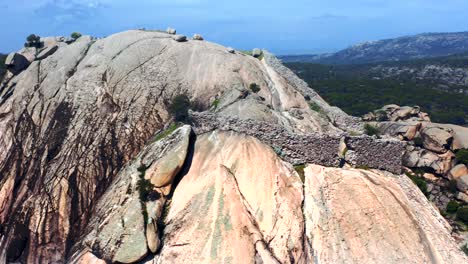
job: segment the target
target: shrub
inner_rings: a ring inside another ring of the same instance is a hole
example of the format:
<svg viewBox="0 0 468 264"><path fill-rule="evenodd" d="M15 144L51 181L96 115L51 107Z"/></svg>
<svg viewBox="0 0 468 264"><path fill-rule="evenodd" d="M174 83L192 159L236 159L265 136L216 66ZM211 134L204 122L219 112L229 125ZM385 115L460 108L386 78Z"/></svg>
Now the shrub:
<svg viewBox="0 0 468 264"><path fill-rule="evenodd" d="M456 193L458 189L457 188L457 181L455 180L450 180L448 184L448 188L449 192L454 193Z"/></svg>
<svg viewBox="0 0 468 264"><path fill-rule="evenodd" d="M421 146L423 145L423 141L421 137L415 137L413 140L414 144L417 146Z"/></svg>
<svg viewBox="0 0 468 264"><path fill-rule="evenodd" d="M426 195L428 194L427 187L427 183L421 178L415 175L411 174L407 172L404 173L413 181L413 182L421 191L424 195Z"/></svg>
<svg viewBox="0 0 468 264"><path fill-rule="evenodd" d="M171 114L175 121L186 122L188 121L188 117L189 117L188 111L190 107L190 102L189 98L185 95L178 95L173 98L173 99L171 103L168 108L169 113Z"/></svg>
<svg viewBox="0 0 468 264"><path fill-rule="evenodd" d="M176 129L180 127L180 124L174 123L173 123L165 130L157 134L151 141L151 143L153 143L162 139L174 132Z"/></svg>
<svg viewBox="0 0 468 264"><path fill-rule="evenodd" d="M41 47L40 36L34 34L30 34L26 39L25 47L34 47L39 48Z"/></svg>
<svg viewBox="0 0 468 264"><path fill-rule="evenodd" d="M220 101L221 100L217 99L213 101L212 106L214 109L217 109L218 105L219 105Z"/></svg>
<svg viewBox="0 0 468 264"><path fill-rule="evenodd" d="M447 204L446 211L446 212L452 214L456 213L459 207L459 204L455 201L451 201Z"/></svg>
<svg viewBox="0 0 468 264"><path fill-rule="evenodd" d="M468 149L461 149L456 152L456 159L459 160L457 161L466 165L468 165Z"/></svg>
<svg viewBox="0 0 468 264"><path fill-rule="evenodd" d="M251 83L249 87L249 88L252 92L257 93L261 90L260 86L255 83Z"/></svg>
<svg viewBox="0 0 468 264"><path fill-rule="evenodd" d="M365 124L364 129L366 134L370 136L377 135L379 135L379 130L375 127L369 124Z"/></svg>
<svg viewBox="0 0 468 264"><path fill-rule="evenodd" d="M76 40L82 36L82 34L78 32L72 32L74 33L70 33L72 34L70 35L72 39Z"/></svg>
<svg viewBox="0 0 468 264"><path fill-rule="evenodd" d="M461 248L464 253L468 256L468 244L466 244L461 247Z"/></svg>
<svg viewBox="0 0 468 264"><path fill-rule="evenodd" d="M318 104L314 102L310 102L309 105L310 109L316 112L321 112L322 110L322 109Z"/></svg>
<svg viewBox="0 0 468 264"><path fill-rule="evenodd" d="M457 211L457 219L461 220L462 221L466 224L468 224L468 206L462 206L464 207L459 207Z"/></svg>

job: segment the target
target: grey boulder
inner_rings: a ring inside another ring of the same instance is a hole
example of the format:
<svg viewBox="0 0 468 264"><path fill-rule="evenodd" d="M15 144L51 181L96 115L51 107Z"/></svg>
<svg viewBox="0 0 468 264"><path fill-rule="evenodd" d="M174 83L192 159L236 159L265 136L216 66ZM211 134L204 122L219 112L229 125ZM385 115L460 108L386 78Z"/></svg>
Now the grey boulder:
<svg viewBox="0 0 468 264"><path fill-rule="evenodd" d="M174 29L170 27L169 28L168 27L166 31L168 34L175 35L176 33L176 29Z"/></svg>
<svg viewBox="0 0 468 264"><path fill-rule="evenodd" d="M421 137L423 141L423 146L427 149L439 153L445 153L450 147L453 137L451 132L447 129L440 128L434 127L428 127L430 128L425 128L420 131Z"/></svg>
<svg viewBox="0 0 468 264"><path fill-rule="evenodd" d="M256 48L252 50L252 56L255 57L260 57L262 53L262 51L260 49Z"/></svg>
<svg viewBox="0 0 468 264"><path fill-rule="evenodd" d="M201 41L205 39L199 34L194 34L192 38L194 40L200 40Z"/></svg>
<svg viewBox="0 0 468 264"><path fill-rule="evenodd" d="M10 71L14 74L17 74L28 67L30 63L26 57L21 54L13 52L8 55L6 59L5 64Z"/></svg>
<svg viewBox="0 0 468 264"><path fill-rule="evenodd" d="M187 37L184 35L175 35L174 34L173 39L178 42L183 42L187 41Z"/></svg>
<svg viewBox="0 0 468 264"><path fill-rule="evenodd" d="M468 190L468 174L466 174L457 179L457 187L460 191L464 192Z"/></svg>

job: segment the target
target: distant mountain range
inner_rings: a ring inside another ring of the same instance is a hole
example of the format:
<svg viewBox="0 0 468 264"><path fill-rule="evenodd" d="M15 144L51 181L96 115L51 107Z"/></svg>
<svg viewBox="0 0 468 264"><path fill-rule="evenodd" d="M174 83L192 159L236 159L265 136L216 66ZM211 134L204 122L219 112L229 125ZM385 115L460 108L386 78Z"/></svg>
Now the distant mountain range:
<svg viewBox="0 0 468 264"><path fill-rule="evenodd" d="M456 33L427 33L416 35L361 43L335 53L331 53L314 55L295 55L279 56L285 62L306 62L324 64L353 64L368 63L384 61L398 61L451 55L468 51L468 32L458 32Z"/></svg>

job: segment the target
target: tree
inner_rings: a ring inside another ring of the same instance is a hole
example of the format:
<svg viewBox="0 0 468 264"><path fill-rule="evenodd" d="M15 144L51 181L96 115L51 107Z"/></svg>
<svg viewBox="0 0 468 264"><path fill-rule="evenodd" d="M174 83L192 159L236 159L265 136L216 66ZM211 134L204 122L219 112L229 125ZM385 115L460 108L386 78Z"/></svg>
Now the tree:
<svg viewBox="0 0 468 264"><path fill-rule="evenodd" d="M82 36L82 34L78 32L75 32L71 33L71 38L75 40L76 40Z"/></svg>
<svg viewBox="0 0 468 264"><path fill-rule="evenodd" d="M171 114L175 121L184 122L188 121L188 117L189 117L188 111L190 108L190 102L189 98L185 95L178 95L173 98L173 99L171 103L168 108L170 114Z"/></svg>
<svg viewBox="0 0 468 264"><path fill-rule="evenodd" d="M40 36L34 34L30 34L26 39L28 41L25 43L25 47L35 47L39 48L41 45Z"/></svg>

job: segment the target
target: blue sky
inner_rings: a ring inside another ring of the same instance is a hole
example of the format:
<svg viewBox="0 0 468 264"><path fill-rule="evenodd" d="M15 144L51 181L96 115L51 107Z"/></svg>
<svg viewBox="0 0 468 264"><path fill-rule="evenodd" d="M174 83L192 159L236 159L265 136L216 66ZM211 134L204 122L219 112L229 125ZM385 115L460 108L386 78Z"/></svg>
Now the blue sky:
<svg viewBox="0 0 468 264"><path fill-rule="evenodd" d="M33 32L42 36L59 35L68 35L74 31L101 37L124 30L144 27L150 29L165 29L168 25L176 28L178 32L188 35L199 32L208 40L239 49L248 49L256 47L265 48L277 54L295 54L328 52L337 50L359 42L426 32L468 31L468 0L304 0L274 0L264 1L240 0L227 2L219 0L38 0L0 0L0 9L2 16L0 23L1 33L0 52L8 52L21 48L26 36Z"/></svg>

